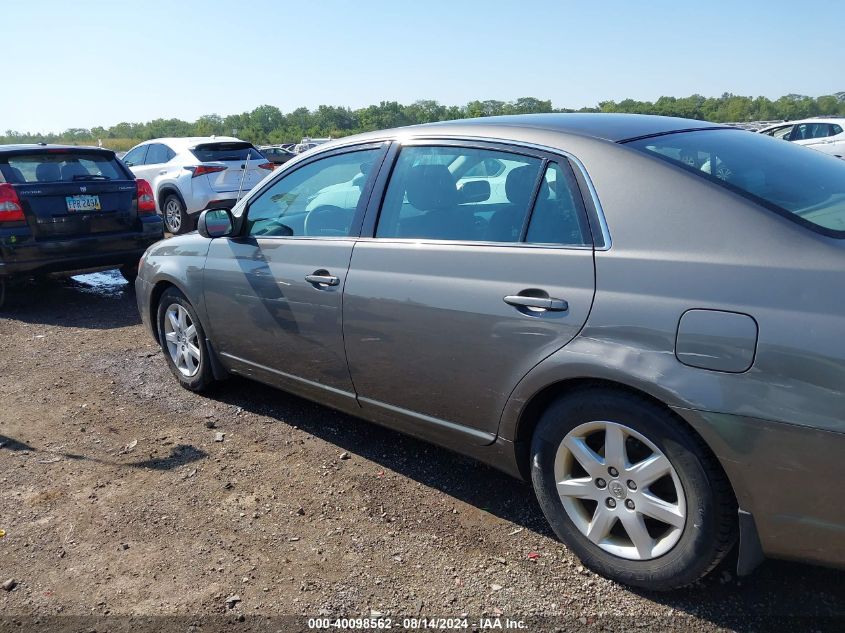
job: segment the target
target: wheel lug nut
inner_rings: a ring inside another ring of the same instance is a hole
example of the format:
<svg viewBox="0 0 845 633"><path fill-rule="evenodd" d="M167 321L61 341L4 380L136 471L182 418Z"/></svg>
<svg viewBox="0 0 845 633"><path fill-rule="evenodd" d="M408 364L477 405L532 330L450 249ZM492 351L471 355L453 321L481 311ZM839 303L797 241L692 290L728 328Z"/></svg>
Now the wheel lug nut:
<svg viewBox="0 0 845 633"><path fill-rule="evenodd" d="M625 500L625 505L627 508L632 510L635 509L635 504L633 500L629 499Z"/></svg>
<svg viewBox="0 0 845 633"><path fill-rule="evenodd" d="M616 506L616 501L612 498L608 498L606 501L606 505L610 508L615 508Z"/></svg>
<svg viewBox="0 0 845 633"><path fill-rule="evenodd" d="M619 473L617 469L611 466L608 470L609 475L612 477L617 477Z"/></svg>
<svg viewBox="0 0 845 633"><path fill-rule="evenodd" d="M599 479L596 479L595 483L598 488L605 488L607 484L605 480L601 478L597 478Z"/></svg>
<svg viewBox="0 0 845 633"><path fill-rule="evenodd" d="M627 485L630 490L632 490L632 491L637 489L637 484L633 481L632 480L628 480Z"/></svg>

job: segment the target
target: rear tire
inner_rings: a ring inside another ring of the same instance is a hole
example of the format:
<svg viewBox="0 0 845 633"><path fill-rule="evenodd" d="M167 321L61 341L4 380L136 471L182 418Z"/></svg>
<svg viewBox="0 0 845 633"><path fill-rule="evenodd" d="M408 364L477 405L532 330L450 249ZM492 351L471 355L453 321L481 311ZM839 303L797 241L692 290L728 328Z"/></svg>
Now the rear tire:
<svg viewBox="0 0 845 633"><path fill-rule="evenodd" d="M208 346L202 326L193 307L184 295L177 288L172 287L165 290L159 301L157 317L159 340L169 368L182 386L190 391L199 392L206 390L214 381Z"/></svg>
<svg viewBox="0 0 845 633"><path fill-rule="evenodd" d="M569 394L553 402L544 412L534 434L531 447L531 474L535 492L545 515L555 533L587 567L622 584L653 590L670 590L694 583L713 569L730 551L736 539L737 510L733 492L725 475L700 438L666 409L643 397L626 392L596 387Z"/></svg>
<svg viewBox="0 0 845 633"><path fill-rule="evenodd" d="M191 217L186 212L185 207L179 197L174 194L168 194L165 198L162 207L162 213L165 226L168 232L174 235L182 234L193 230L192 221Z"/></svg>
<svg viewBox="0 0 845 633"><path fill-rule="evenodd" d="M124 279L129 283L131 289L134 289L134 284L138 275L138 265L124 265L119 268L119 270Z"/></svg>
<svg viewBox="0 0 845 633"><path fill-rule="evenodd" d="M4 307L6 300L6 291L7 283L4 279L0 279L0 310Z"/></svg>

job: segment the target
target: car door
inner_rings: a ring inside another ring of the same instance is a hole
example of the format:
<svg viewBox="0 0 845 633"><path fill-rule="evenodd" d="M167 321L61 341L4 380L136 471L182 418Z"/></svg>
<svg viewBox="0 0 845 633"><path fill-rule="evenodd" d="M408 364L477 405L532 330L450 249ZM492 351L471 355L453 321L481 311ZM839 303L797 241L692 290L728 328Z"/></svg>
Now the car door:
<svg viewBox="0 0 845 633"><path fill-rule="evenodd" d="M593 248L583 202L568 160L527 149L468 142L403 145L387 183L380 210L371 207L363 234L354 249L344 292L344 335L350 371L361 405L370 416L432 439L460 436L480 445L493 440L503 408L514 387L533 366L571 340L585 323L594 295ZM475 192L469 201L461 199L461 171L492 159L510 166L503 204L487 205ZM379 210L377 223L370 219Z"/></svg>
<svg viewBox="0 0 845 633"><path fill-rule="evenodd" d="M331 403L354 402L354 392L346 365L341 326L341 300L354 240L358 236L372 181L385 151L380 145L370 145L321 154L272 180L248 199L235 236L211 241L204 272L204 295L211 340L224 363L236 371Z"/></svg>

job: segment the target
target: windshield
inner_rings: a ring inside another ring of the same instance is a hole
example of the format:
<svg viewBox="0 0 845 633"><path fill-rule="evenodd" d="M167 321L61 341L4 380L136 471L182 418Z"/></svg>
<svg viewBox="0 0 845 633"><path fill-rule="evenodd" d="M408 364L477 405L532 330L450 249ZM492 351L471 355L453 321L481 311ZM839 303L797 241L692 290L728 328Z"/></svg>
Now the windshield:
<svg viewBox="0 0 845 633"><path fill-rule="evenodd" d="M681 166L824 234L845 239L845 161L814 150L763 135L744 131L719 129L677 133L630 141L627 145Z"/></svg>

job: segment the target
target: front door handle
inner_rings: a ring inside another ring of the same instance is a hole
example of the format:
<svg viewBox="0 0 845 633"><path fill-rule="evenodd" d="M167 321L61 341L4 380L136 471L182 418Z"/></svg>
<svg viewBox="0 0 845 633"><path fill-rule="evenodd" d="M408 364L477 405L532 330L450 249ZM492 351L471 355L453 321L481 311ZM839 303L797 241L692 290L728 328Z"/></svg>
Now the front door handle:
<svg viewBox="0 0 845 633"><path fill-rule="evenodd" d="M320 286L333 287L339 285L340 281L338 277L329 274L328 270L318 270L313 273L305 276L305 280L310 283Z"/></svg>
<svg viewBox="0 0 845 633"><path fill-rule="evenodd" d="M567 311L569 308L567 300L549 297L543 297L520 295L510 295L503 298L504 302L515 307L523 307L551 311Z"/></svg>

